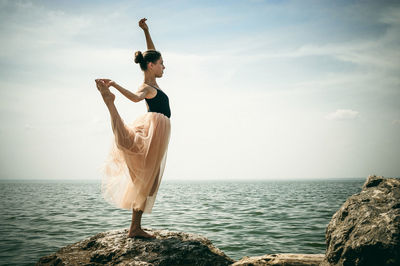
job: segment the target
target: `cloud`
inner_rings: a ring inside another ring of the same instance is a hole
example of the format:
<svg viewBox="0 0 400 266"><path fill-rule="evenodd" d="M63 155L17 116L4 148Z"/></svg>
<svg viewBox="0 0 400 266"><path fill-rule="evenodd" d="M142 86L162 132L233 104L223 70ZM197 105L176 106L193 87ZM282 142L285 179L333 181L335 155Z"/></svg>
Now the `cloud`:
<svg viewBox="0 0 400 266"><path fill-rule="evenodd" d="M359 113L360 112L349 109L339 109L327 115L325 118L329 120L349 120L356 119L359 115Z"/></svg>

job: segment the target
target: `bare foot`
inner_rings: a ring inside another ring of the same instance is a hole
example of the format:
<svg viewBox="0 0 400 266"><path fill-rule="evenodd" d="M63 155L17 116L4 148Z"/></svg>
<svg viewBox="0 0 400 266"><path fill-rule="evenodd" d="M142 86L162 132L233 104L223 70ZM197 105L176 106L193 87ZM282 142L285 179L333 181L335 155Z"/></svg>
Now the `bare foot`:
<svg viewBox="0 0 400 266"><path fill-rule="evenodd" d="M96 83L97 87L101 94L103 98L103 99L106 104L113 103L115 99L115 95L112 93L111 92L104 82L105 81L99 80L101 79L96 79Z"/></svg>
<svg viewBox="0 0 400 266"><path fill-rule="evenodd" d="M149 234L142 229L140 228L141 229L130 230L128 236L128 237L133 238L137 237L138 238L157 238L153 235Z"/></svg>

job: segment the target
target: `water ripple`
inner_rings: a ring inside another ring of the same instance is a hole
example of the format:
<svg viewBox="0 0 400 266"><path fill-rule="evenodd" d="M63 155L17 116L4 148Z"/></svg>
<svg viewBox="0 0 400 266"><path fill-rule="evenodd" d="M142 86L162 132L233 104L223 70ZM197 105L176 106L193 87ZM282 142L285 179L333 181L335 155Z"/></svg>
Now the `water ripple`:
<svg viewBox="0 0 400 266"><path fill-rule="evenodd" d="M163 182L152 214L143 216L143 226L205 235L219 248L232 258L238 259L245 255L250 256L284 252L295 253L325 253L325 229L332 216L349 196L360 191L363 180L354 180L255 182L182 182L175 181ZM32 265L42 256L49 254L64 246L103 231L127 227L130 225L131 212L113 208L101 198L99 181L74 182L70 181L42 181L2 182L0 184L0 190L2 197L0 219L0 264Z"/></svg>

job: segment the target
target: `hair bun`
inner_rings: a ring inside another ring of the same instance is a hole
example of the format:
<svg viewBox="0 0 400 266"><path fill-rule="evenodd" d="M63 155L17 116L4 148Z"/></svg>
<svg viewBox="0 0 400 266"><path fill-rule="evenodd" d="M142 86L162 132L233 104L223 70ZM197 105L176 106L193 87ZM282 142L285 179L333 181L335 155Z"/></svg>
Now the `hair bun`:
<svg viewBox="0 0 400 266"><path fill-rule="evenodd" d="M134 62L139 64L143 62L144 61L143 54L142 55L141 51L136 51L135 53L135 57Z"/></svg>

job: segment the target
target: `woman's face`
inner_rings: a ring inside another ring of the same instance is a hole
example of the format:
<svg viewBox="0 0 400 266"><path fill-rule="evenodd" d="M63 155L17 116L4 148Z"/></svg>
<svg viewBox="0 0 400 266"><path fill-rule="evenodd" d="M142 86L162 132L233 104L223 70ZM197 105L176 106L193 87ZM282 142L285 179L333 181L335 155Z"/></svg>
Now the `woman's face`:
<svg viewBox="0 0 400 266"><path fill-rule="evenodd" d="M157 60L155 64L151 62L152 68L153 73L154 71L155 77L162 77L163 73L163 71L165 68L165 66L164 66L162 57L159 57L161 58Z"/></svg>

